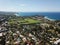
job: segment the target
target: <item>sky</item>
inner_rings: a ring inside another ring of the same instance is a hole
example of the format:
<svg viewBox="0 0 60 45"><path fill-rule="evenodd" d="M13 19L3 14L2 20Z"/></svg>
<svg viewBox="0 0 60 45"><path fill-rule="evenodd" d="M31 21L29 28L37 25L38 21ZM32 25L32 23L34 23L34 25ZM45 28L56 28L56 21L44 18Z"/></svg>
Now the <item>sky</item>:
<svg viewBox="0 0 60 45"><path fill-rule="evenodd" d="M0 0L0 11L7 11L20 12L60 12L60 0Z"/></svg>

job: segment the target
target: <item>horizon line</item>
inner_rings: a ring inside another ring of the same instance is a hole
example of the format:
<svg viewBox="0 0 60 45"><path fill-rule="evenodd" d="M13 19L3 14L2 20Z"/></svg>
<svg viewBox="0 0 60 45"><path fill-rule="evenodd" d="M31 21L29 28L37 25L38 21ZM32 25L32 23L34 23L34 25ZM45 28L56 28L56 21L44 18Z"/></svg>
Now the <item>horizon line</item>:
<svg viewBox="0 0 60 45"><path fill-rule="evenodd" d="M0 11L1 12L60 12L60 11Z"/></svg>

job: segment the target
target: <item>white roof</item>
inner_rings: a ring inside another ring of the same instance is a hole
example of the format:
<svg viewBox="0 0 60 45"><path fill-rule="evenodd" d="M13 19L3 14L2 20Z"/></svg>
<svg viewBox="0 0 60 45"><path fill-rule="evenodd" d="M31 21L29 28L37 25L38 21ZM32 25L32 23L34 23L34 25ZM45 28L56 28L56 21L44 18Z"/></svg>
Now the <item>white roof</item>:
<svg viewBox="0 0 60 45"><path fill-rule="evenodd" d="M19 31L15 32L19 34L20 32Z"/></svg>
<svg viewBox="0 0 60 45"><path fill-rule="evenodd" d="M0 33L0 36L2 36L2 33Z"/></svg>
<svg viewBox="0 0 60 45"><path fill-rule="evenodd" d="M59 40L55 41L54 44L58 44L60 42L60 38Z"/></svg>

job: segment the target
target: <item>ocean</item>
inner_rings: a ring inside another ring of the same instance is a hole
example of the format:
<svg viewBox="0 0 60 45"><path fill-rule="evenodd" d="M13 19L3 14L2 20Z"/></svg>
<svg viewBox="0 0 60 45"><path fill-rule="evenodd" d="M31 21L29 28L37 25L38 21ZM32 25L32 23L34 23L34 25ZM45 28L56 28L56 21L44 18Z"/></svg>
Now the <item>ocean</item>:
<svg viewBox="0 0 60 45"><path fill-rule="evenodd" d="M20 16L29 16L40 15L47 17L51 19L58 20L60 20L60 12L18 12L17 14Z"/></svg>

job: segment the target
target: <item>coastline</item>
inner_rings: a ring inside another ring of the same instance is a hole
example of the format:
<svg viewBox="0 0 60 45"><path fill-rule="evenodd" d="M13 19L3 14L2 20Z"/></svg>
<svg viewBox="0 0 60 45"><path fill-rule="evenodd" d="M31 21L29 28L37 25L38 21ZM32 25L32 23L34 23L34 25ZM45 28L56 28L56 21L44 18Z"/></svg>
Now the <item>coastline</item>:
<svg viewBox="0 0 60 45"><path fill-rule="evenodd" d="M54 19L52 19L46 16L44 18L49 20L52 21L57 21Z"/></svg>
<svg viewBox="0 0 60 45"><path fill-rule="evenodd" d="M60 20L60 12L56 12L55 14L54 12L17 12L15 15L17 16L45 16L45 18L49 19L49 20ZM47 16L47 17L46 17Z"/></svg>

